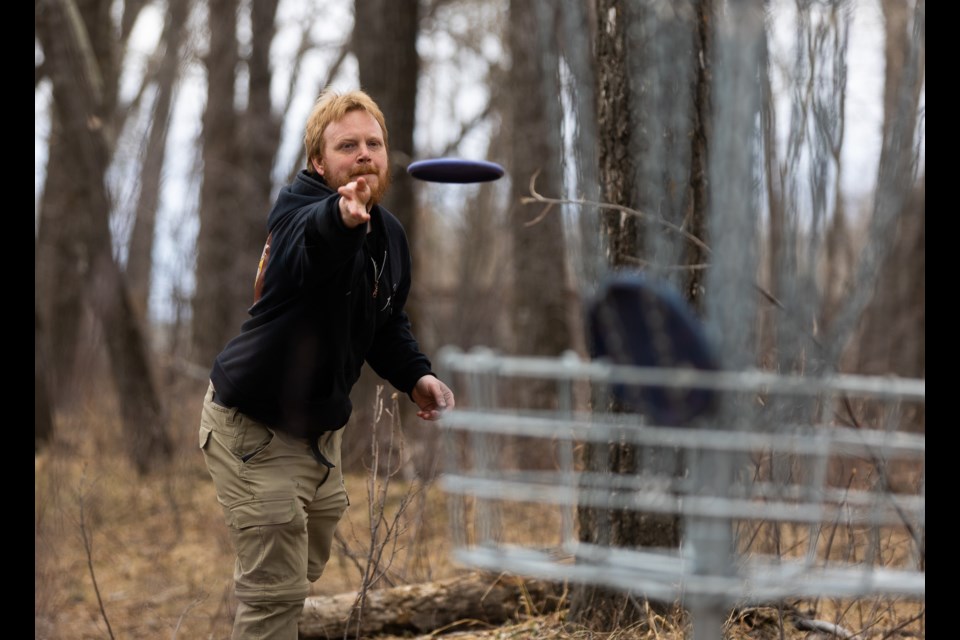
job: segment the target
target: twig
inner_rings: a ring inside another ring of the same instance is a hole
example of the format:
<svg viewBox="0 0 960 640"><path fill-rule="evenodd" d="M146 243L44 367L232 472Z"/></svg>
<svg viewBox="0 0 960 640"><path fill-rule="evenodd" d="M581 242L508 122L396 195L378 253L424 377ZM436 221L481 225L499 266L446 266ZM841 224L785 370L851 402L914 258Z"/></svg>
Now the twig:
<svg viewBox="0 0 960 640"><path fill-rule="evenodd" d="M360 561L359 556L351 549L347 540L343 536L338 528L334 533L334 537L341 546L342 554L352 562L359 572L362 580L364 573L364 566Z"/></svg>
<svg viewBox="0 0 960 640"><path fill-rule="evenodd" d="M85 474L85 467L81 480L78 495L80 526L80 531L86 556L88 569L92 582L101 615L106 625L109 637L113 640L114 636L103 602L96 578L94 566L92 558L92 543L91 536L89 536L85 524L84 495L83 489Z"/></svg>
<svg viewBox="0 0 960 640"><path fill-rule="evenodd" d="M582 199L556 198L548 198L538 193L535 188L535 181L539 173L539 169L531 176L529 188L531 196L520 198L523 204L538 202L548 204L535 219L524 224L528 227L540 222L556 204L571 204L583 206L591 206L603 209L611 209L656 222L681 235L700 248L707 254L711 253L710 247L699 238L680 227L658 216L625 206ZM758 283L753 285L761 295L769 302L783 311L787 311L786 306L772 294ZM709 262L690 265L659 266L660 269L684 270L702 270L710 267ZM806 335L817 347L823 347L815 336L807 331ZM637 260L641 264L647 263Z"/></svg>
<svg viewBox="0 0 960 640"><path fill-rule="evenodd" d="M183 620L190 611L201 603L206 600L209 594L204 593L189 604L183 611L179 617L171 637L171 640L176 640L180 628Z"/></svg>
<svg viewBox="0 0 960 640"><path fill-rule="evenodd" d="M886 640L910 624L922 618L925 614L925 609L921 609L919 613L886 632L879 640Z"/></svg>
<svg viewBox="0 0 960 640"><path fill-rule="evenodd" d="M381 580L389 581L388 573L399 550L400 535L406 530L402 525L403 517L417 490L408 488L392 516L388 518L386 508L392 478L400 472L402 465L403 440L399 422L398 394L392 394L393 408L389 411L385 410L381 396L383 389L381 385L377 387L371 440L371 463L368 484L369 507L368 511L370 538L364 565L360 567L359 558L351 557L361 571L361 584L350 613L352 619L355 615L357 634L361 627L364 606L369 591ZM384 412L391 418L391 429L385 464L381 458L381 446L377 428ZM349 638L349 623L344 631L344 638ZM395 458L398 462L394 467Z"/></svg>
<svg viewBox="0 0 960 640"><path fill-rule="evenodd" d="M561 199L547 198L538 193L535 188L535 181L539 173L538 169L530 178L530 192L533 196L520 198L522 203L527 204L534 202L539 202L551 204L574 204L584 206L592 206L605 209L611 209L657 222L663 226L678 233L709 254L711 250L701 239L678 226L658 216L620 205L590 201L583 199ZM541 219L550 208L541 213L537 220Z"/></svg>

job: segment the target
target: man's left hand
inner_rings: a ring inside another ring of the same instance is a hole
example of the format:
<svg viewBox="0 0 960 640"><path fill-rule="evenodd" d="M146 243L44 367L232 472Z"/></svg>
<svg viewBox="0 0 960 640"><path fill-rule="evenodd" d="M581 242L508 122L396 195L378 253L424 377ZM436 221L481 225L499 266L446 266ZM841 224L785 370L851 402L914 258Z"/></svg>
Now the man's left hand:
<svg viewBox="0 0 960 640"><path fill-rule="evenodd" d="M425 375L418 380L411 394L413 399L419 407L417 414L421 419L434 421L439 419L444 411L453 409L455 405L454 394L445 384L433 375Z"/></svg>

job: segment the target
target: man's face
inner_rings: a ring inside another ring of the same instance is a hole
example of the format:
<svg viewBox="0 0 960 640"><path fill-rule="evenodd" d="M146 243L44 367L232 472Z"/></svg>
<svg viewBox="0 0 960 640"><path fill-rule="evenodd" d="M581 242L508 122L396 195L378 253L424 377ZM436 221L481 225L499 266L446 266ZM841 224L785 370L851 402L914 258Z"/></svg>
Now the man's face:
<svg viewBox="0 0 960 640"><path fill-rule="evenodd" d="M362 110L355 110L347 113L341 120L330 123L326 128L323 135L324 141L321 158L313 161L315 171L323 177L331 188L336 189L354 180L359 176L364 176L372 191L371 205L380 202L389 184L389 171L387 151L380 125L372 115Z"/></svg>

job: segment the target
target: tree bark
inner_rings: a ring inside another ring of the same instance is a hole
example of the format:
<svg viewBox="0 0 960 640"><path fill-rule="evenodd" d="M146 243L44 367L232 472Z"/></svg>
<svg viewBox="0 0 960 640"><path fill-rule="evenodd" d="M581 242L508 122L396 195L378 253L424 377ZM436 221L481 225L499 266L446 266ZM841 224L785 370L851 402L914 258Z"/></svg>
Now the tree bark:
<svg viewBox="0 0 960 640"><path fill-rule="evenodd" d="M690 171L690 205L684 227L693 235L709 244L707 217L708 207L708 141L711 135L712 102L711 98L712 72L712 45L715 22L714 0L702 0L696 4L696 31L695 50L700 53L699 64L695 65L695 77ZM698 313L702 313L705 290L704 277L705 269L691 268L685 280L683 289L686 298ZM684 263L688 265L706 264L709 260L708 254L698 245L687 244Z"/></svg>
<svg viewBox="0 0 960 640"><path fill-rule="evenodd" d="M631 134L629 111L631 93L626 66L626 19L624 2L620 0L598 0L596 13L599 21L595 51L597 66L598 99L597 108L599 182L602 202L630 205L634 187L634 157L629 153ZM570 619L598 629L615 628L628 602L622 594L599 586L584 584L574 586L571 597ZM638 232L636 218L605 209L601 213L602 231L607 249L606 261L609 266L615 268L622 266L638 253ZM613 514L596 507L577 507L579 540L595 544L613 545L612 522ZM620 471L614 459L621 454L632 455L632 448L616 444L604 445L588 443L583 450L585 467L591 470ZM595 394L594 407L603 410L609 403L609 398Z"/></svg>
<svg viewBox="0 0 960 640"><path fill-rule="evenodd" d="M460 621L466 623L461 627L498 625L531 611L543 611L553 603L554 609L561 590L558 585L540 581L480 574L469 574L435 582L402 586L369 592L362 610L356 610L357 593L353 592L331 596L307 598L299 624L299 636L302 640L353 637L368 637L380 634L428 633Z"/></svg>

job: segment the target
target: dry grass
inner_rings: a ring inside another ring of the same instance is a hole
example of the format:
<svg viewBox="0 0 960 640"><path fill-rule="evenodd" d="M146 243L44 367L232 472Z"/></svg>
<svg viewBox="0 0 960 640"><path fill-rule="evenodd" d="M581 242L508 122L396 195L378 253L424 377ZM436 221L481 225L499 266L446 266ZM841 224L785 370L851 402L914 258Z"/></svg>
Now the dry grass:
<svg viewBox="0 0 960 640"><path fill-rule="evenodd" d="M56 440L35 459L35 638L40 639L228 639L234 608L231 581L233 556L226 527L197 444L197 430L203 386L192 383L181 389L170 423L179 448L162 473L139 479L124 457L120 431L108 393L90 394L91 401L59 417ZM728 621L724 636L730 639L817 638L793 623L796 616L835 623L865 639L925 637L925 603L873 598L851 602L827 600L797 603L790 609L760 607L736 611ZM388 555L390 570L382 586L447 578L465 569L452 564L445 498L437 486L418 487L395 475L390 484L385 513L395 514L404 496L410 497L398 534L397 552ZM689 627L679 609L669 616L648 611L647 619L633 627L606 634L570 626L562 611L532 616L498 628L468 630L456 624L441 631L444 638L499 640L513 639L668 640L689 637ZM368 473L361 463L353 463L346 480L352 505L339 531L348 548L337 551L322 579L313 585L312 595L330 595L359 589L362 562L370 541L368 514ZM526 511L514 521L528 524L521 534L519 524L511 534L535 536L544 532L544 520ZM440 638L440 631L419 638Z"/></svg>

